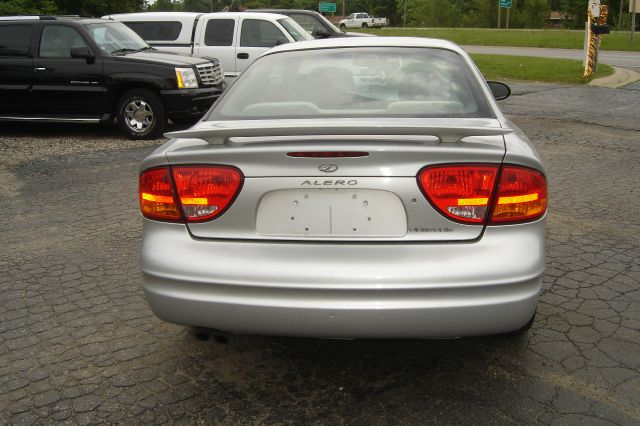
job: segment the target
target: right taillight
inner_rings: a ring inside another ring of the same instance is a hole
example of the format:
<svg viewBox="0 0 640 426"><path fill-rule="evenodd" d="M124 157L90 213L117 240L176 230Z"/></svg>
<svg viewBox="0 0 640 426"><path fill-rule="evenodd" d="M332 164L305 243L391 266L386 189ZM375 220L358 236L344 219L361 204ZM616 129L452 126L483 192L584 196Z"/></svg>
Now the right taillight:
<svg viewBox="0 0 640 426"><path fill-rule="evenodd" d="M535 170L519 166L505 165L501 171L497 193L489 222L491 224L500 224L534 220L544 215L547 207L547 188L545 175Z"/></svg>
<svg viewBox="0 0 640 426"><path fill-rule="evenodd" d="M139 184L139 195L141 212L147 218L159 220L179 222L198 222L210 220L219 216L231 205L241 188L244 178L242 173L237 168L229 166L195 165L193 166L167 166L146 170L140 175Z"/></svg>
<svg viewBox="0 0 640 426"><path fill-rule="evenodd" d="M464 164L462 165L441 165L425 167L418 175L418 184L426 198L441 213L452 220L468 224L503 224L534 220L545 214L547 201L546 179L542 173L522 166L486 164Z"/></svg>

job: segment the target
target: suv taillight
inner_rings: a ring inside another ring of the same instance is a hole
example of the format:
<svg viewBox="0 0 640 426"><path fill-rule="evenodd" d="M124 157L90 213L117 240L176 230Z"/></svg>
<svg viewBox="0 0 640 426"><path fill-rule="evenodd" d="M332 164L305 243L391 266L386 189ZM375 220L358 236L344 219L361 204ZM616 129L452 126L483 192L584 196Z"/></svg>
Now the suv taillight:
<svg viewBox="0 0 640 426"><path fill-rule="evenodd" d="M211 220L221 215L231 204L241 189L244 177L238 168L227 166L213 166L199 165L197 166L185 166L163 167L146 170L140 175L139 194L141 212L146 218L170 221L179 221L197 222Z"/></svg>
<svg viewBox="0 0 640 426"><path fill-rule="evenodd" d="M466 165L450 165L426 167L418 173L418 184L428 201L446 217L459 222L471 224L502 224L534 220L545 214L547 201L546 178L539 172L522 166L506 165L501 168L499 165L479 164L470 164ZM499 177L497 185L495 180Z"/></svg>

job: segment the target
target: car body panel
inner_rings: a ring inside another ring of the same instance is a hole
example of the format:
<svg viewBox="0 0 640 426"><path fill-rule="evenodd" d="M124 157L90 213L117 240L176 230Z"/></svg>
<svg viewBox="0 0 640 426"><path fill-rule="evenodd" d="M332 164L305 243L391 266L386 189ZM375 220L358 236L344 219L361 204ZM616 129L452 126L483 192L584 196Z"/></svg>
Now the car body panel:
<svg viewBox="0 0 640 426"><path fill-rule="evenodd" d="M144 220L144 235L141 265L147 298L156 315L169 322L209 327L229 332L336 338L386 337L391 338L452 337L512 331L524 325L535 311L544 263L543 219L533 223L488 228L480 241L471 243L389 244L328 244L213 241L192 238L183 225L161 223Z"/></svg>

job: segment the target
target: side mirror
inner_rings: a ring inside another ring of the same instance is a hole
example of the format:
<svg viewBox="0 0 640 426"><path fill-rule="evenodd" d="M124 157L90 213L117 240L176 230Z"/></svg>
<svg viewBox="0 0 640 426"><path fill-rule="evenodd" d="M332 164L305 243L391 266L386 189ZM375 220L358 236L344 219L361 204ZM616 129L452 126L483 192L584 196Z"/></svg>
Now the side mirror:
<svg viewBox="0 0 640 426"><path fill-rule="evenodd" d="M495 81L486 81L493 95L495 100L501 100L505 99L509 97L511 93L509 86L503 83Z"/></svg>
<svg viewBox="0 0 640 426"><path fill-rule="evenodd" d="M77 46L70 49L70 54L71 58L78 58L85 59L89 63L94 63L95 57L89 47L85 46Z"/></svg>
<svg viewBox="0 0 640 426"><path fill-rule="evenodd" d="M326 30L322 28L317 28L312 32L312 36L317 39L322 39L330 37L330 33Z"/></svg>
<svg viewBox="0 0 640 426"><path fill-rule="evenodd" d="M289 43L289 42L286 38L282 37L279 37L276 42L276 46Z"/></svg>

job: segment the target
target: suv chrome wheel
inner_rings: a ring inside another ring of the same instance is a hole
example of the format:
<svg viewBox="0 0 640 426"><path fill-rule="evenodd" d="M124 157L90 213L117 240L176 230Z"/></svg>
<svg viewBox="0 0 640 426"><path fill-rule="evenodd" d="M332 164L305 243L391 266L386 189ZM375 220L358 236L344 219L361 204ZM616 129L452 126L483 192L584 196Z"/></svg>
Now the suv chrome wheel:
<svg viewBox="0 0 640 426"><path fill-rule="evenodd" d="M137 139L153 139L159 136L165 128L166 122L166 117L163 103L156 93L147 89L133 89L122 96L116 109L116 118L119 126L130 138Z"/></svg>
<svg viewBox="0 0 640 426"><path fill-rule="evenodd" d="M128 103L125 108L125 122L132 131L144 133L149 127L153 126L154 114L152 107L146 102L140 99L136 99Z"/></svg>

